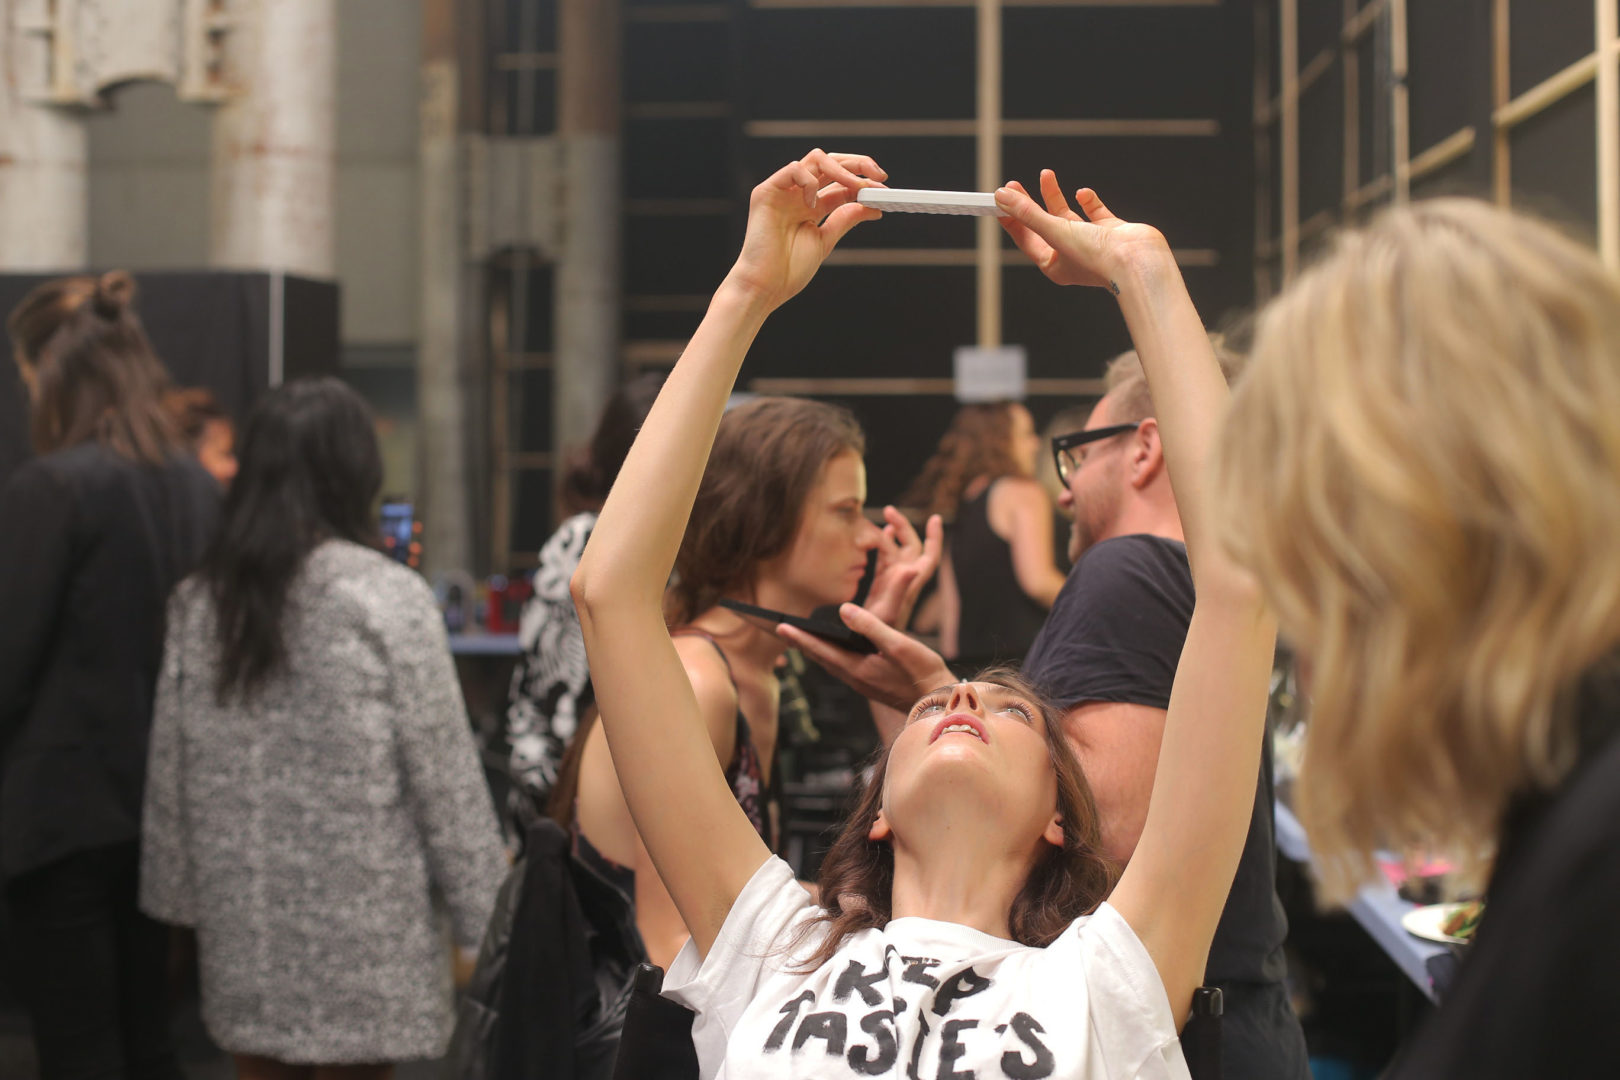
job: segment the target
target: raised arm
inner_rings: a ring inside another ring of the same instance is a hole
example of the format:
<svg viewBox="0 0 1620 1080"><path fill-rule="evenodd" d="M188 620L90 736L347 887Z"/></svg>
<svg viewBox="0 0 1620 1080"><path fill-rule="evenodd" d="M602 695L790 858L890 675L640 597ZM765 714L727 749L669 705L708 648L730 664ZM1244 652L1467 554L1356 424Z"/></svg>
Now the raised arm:
<svg viewBox="0 0 1620 1080"><path fill-rule="evenodd" d="M619 474L572 582L604 729L628 808L654 865L701 953L706 955L738 894L770 853L734 800L715 754L690 683L664 625L662 598L720 420L743 359L767 314L803 288L844 233L878 214L853 202L857 191L886 175L870 158L815 152L779 170L753 191L743 249L665 384Z"/></svg>
<svg viewBox="0 0 1620 1080"><path fill-rule="evenodd" d="M1104 286L1116 295L1149 382L1195 580L1197 600L1172 691L1150 804L1140 840L1111 901L1152 954L1176 1016L1186 1017L1193 990L1202 982L1209 947L1238 865L1252 809L1276 627L1254 581L1223 554L1207 525L1205 464L1227 407L1227 389L1206 333L1162 234L1149 226L1121 221L1087 188L1076 193L1084 218L1070 209L1049 169L1040 177L1045 210L1015 183L997 192L1008 233L1048 276L1059 283Z"/></svg>

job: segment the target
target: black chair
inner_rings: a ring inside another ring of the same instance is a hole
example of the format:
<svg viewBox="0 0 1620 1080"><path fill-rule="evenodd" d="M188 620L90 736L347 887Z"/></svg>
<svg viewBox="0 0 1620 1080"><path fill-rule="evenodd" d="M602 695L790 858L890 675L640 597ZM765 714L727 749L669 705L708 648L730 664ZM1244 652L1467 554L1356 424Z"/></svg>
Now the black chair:
<svg viewBox="0 0 1620 1080"><path fill-rule="evenodd" d="M699 1080L699 1067L691 1035L695 1013L660 995L664 973L662 969L650 964L641 964L635 974L612 1080ZM1219 988L1203 987L1194 992L1192 1015L1182 1031L1181 1042L1192 1080L1223 1080L1221 1060L1222 993Z"/></svg>
<svg viewBox="0 0 1620 1080"><path fill-rule="evenodd" d="M695 1013L660 995L664 971L655 965L643 963L636 970L626 1011L612 1080L699 1080L699 1066L691 1035Z"/></svg>
<svg viewBox="0 0 1620 1080"><path fill-rule="evenodd" d="M1221 1042L1224 1005L1222 991L1216 987L1201 987L1194 992L1191 1015L1182 1032L1181 1043L1192 1080L1223 1080Z"/></svg>

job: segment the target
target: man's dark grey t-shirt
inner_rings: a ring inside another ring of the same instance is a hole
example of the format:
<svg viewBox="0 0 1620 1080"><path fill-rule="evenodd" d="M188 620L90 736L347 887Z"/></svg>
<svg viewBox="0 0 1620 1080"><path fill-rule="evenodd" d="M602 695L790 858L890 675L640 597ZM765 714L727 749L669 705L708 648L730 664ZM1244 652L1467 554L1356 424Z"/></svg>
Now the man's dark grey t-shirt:
<svg viewBox="0 0 1620 1080"><path fill-rule="evenodd" d="M1194 606L1194 587L1184 544L1144 534L1112 538L1088 548L1070 573L1024 663L1023 672L1063 710L1094 702L1126 703L1166 709ZM1247 842L1211 948L1206 979L1228 991L1227 1050L1258 1036L1262 1049L1271 1042L1265 1030L1253 1031L1252 1018L1238 1016L1252 984L1274 984L1279 993L1287 970L1282 948L1288 925L1275 889L1273 786L1269 742L1267 738ZM1239 1064L1226 1052L1228 1077L1304 1077L1303 1046L1296 1019L1269 1001L1259 1028L1282 1027L1275 1033L1280 1059ZM1292 1062L1297 1044L1298 1068Z"/></svg>

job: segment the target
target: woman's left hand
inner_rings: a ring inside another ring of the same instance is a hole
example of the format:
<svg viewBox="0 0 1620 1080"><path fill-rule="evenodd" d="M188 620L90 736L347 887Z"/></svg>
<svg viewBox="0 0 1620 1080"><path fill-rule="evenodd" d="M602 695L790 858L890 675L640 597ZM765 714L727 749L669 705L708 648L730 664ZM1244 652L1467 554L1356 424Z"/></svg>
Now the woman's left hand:
<svg viewBox="0 0 1620 1080"><path fill-rule="evenodd" d="M874 577L867 597L866 608L889 625L902 629L907 625L919 594L938 568L943 547L943 525L940 515L931 515L925 526L926 540L922 539L906 517L891 505L883 509L887 524L882 531Z"/></svg>
<svg viewBox="0 0 1620 1080"><path fill-rule="evenodd" d="M887 175L871 158L860 155L828 153L818 149L778 170L752 191L744 246L726 281L772 311L803 289L841 238L858 223L882 216L878 211L854 202L860 188L878 186Z"/></svg>

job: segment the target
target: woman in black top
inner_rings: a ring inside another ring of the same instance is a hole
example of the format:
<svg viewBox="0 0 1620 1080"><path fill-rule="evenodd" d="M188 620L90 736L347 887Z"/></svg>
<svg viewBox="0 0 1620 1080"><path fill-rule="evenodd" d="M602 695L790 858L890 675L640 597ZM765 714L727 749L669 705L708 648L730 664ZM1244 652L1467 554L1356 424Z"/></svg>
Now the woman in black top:
<svg viewBox="0 0 1620 1080"><path fill-rule="evenodd" d="M1006 402L963 406L902 502L953 521L938 594L942 650L958 670L974 670L997 663L1019 663L1039 631L1065 579L1054 558L1052 503L1033 475L1042 445L1030 414L1022 404Z"/></svg>
<svg viewBox="0 0 1620 1080"><path fill-rule="evenodd" d="M1338 240L1332 252L1260 316L1249 372L1237 391L1216 465L1216 499L1230 546L1270 592L1285 632L1310 666L1311 715L1295 798L1330 900L1344 900L1368 877L1379 846L1447 852L1477 881L1488 876L1484 915L1446 999L1385 1076L1408 1078L1613 1077L1620 1069L1609 1032L1620 1007L1620 636L1620 284L1588 249L1544 225L1477 201L1441 200L1397 209Z"/></svg>
<svg viewBox="0 0 1620 1080"><path fill-rule="evenodd" d="M165 601L172 586L191 569L214 526L219 487L185 450L161 401L167 378L130 306L134 285L127 273L53 280L30 293L7 320L14 355L32 400L31 427L36 457L18 468L0 493L0 793L0 870L12 926L15 979L31 1011L42 1076L178 1077L164 1009L168 930L136 911L139 823L154 686L161 658Z"/></svg>

